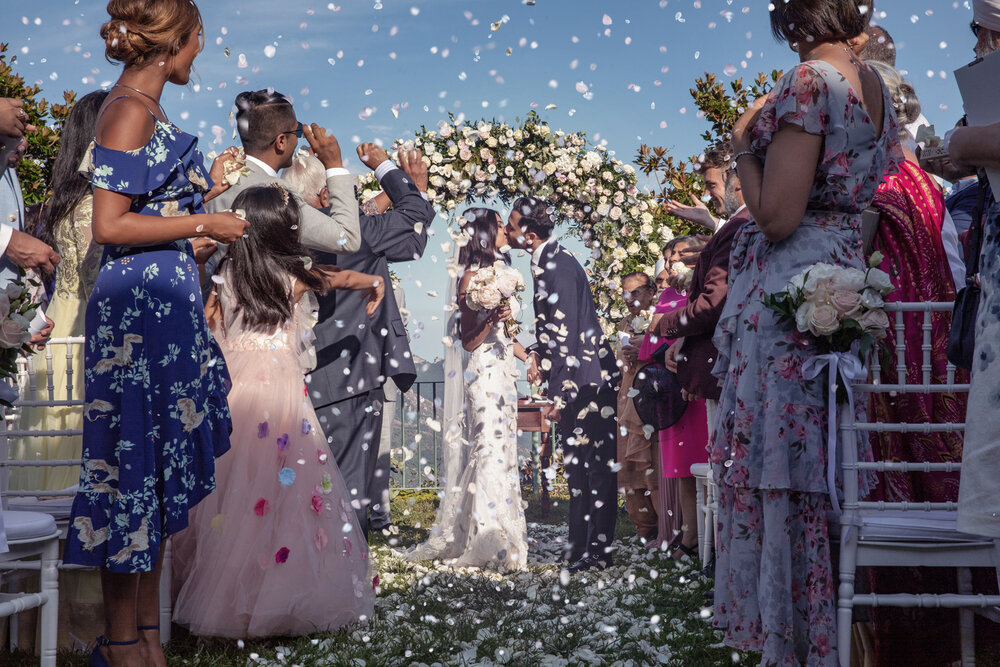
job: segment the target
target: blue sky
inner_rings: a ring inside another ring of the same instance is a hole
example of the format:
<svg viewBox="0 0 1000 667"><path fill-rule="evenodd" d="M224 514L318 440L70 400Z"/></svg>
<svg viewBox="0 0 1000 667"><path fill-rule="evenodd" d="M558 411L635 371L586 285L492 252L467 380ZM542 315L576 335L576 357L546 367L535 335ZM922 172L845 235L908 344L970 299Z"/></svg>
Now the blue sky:
<svg viewBox="0 0 1000 667"><path fill-rule="evenodd" d="M335 4L318 0L202 0L206 48L195 63L197 76L188 88L168 87L162 101L170 118L185 130L200 132L204 152L221 149L233 142L229 114L236 93L270 86L293 97L301 120L319 123L337 134L356 174L364 170L352 152L359 141L404 139L422 125L433 126L450 111L470 119L497 117L511 121L535 107L553 127L584 132L630 162L640 143L667 146L684 157L704 150L699 135L705 128L688 93L696 77L711 71L724 80L792 65L795 55L772 39L764 0L536 0L532 6L521 0L341 0ZM14 69L56 99L64 88L84 92L113 83L120 70L105 60L98 29L106 17L102 0L4 0L3 40L18 57ZM907 73L923 103L925 115L940 128L951 126L961 114L961 102L951 71L971 60L970 6L966 0L876 0L876 19L896 38L899 68ZM443 218L433 223L438 232L421 261L395 267L406 288L414 353L430 360L439 355L446 279L440 243L446 239ZM526 272L527 262L521 257L516 264Z"/></svg>

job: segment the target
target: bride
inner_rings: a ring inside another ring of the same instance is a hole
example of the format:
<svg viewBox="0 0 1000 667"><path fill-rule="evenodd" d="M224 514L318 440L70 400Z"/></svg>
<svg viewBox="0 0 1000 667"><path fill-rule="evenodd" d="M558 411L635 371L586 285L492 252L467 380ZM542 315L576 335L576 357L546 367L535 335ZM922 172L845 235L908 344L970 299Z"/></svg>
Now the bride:
<svg viewBox="0 0 1000 667"><path fill-rule="evenodd" d="M527 560L527 532L520 491L516 435L518 374L515 359L527 359L525 348L505 331L504 323L516 320L521 310L516 298L491 310L474 310L468 303L469 283L478 270L500 262L501 270L512 272L503 221L497 211L486 208L470 208L464 212L464 246L460 249L453 276L454 311L449 321L446 341L444 411L445 418L443 475L441 480L443 495L438 514L428 540L405 554L409 560L439 559L455 567L488 567L506 570L525 569Z"/></svg>

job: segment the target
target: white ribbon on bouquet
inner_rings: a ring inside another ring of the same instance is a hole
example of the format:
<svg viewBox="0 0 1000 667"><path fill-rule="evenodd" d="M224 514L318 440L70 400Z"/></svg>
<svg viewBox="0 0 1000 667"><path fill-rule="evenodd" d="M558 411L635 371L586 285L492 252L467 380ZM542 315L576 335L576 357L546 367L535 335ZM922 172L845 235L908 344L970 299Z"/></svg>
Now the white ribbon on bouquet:
<svg viewBox="0 0 1000 667"><path fill-rule="evenodd" d="M842 380L847 394L850 411L854 414L855 407L852 384L867 378L867 370L854 352L832 352L812 357L804 362L801 369L804 379L811 380L818 378L823 371L827 368L829 381L827 423L828 421L827 460L827 486L834 512L839 516L842 512L839 502L836 485L838 433L837 424L838 415L837 404L837 389L838 377Z"/></svg>

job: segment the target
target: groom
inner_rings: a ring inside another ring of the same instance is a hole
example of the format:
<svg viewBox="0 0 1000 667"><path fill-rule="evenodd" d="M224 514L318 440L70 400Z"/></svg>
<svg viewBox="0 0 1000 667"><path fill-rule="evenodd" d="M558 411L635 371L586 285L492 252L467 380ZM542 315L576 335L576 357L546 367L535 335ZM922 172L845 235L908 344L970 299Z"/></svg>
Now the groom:
<svg viewBox="0 0 1000 667"><path fill-rule="evenodd" d="M532 255L536 343L530 347L528 375L532 384L547 379L549 397L555 402L546 416L556 422L564 448L566 477L570 488L569 543L565 554L573 572L608 567L613 564L611 547L617 515L617 484L615 468L616 438L615 406L619 373L615 358L600 326L586 272L572 255L558 244L552 235L555 225L555 213L547 202L523 196L515 202L506 227L507 236L512 247L529 250Z"/></svg>

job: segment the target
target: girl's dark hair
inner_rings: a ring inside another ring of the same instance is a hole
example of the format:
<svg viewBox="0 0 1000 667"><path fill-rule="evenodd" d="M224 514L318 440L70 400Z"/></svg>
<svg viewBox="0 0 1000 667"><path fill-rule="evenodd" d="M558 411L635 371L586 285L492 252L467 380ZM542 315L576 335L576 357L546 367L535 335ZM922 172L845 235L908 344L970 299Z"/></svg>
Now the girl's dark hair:
<svg viewBox="0 0 1000 667"><path fill-rule="evenodd" d="M844 41L859 36L867 27L873 12L874 0L774 0L770 14L770 21L773 35L777 40L790 43L805 42Z"/></svg>
<svg viewBox="0 0 1000 667"><path fill-rule="evenodd" d="M466 223L464 227L470 238L468 243L460 250L458 261L460 268L464 270L490 266L499 258L509 265L511 261L508 253L498 254L496 248L496 239L498 226L502 223L502 219L497 211L487 208L468 208L462 215Z"/></svg>
<svg viewBox="0 0 1000 667"><path fill-rule="evenodd" d="M298 234L299 212L295 199L283 188L273 185L248 188L238 195L232 205L233 210L245 210L249 224L246 236L232 243L219 269L227 267L231 270L227 282L236 299L235 312L240 313L247 329L269 334L292 316L292 288L288 280L289 274L311 290L322 290L324 281L306 267L306 258L311 258L309 251L300 243Z"/></svg>
<svg viewBox="0 0 1000 667"><path fill-rule="evenodd" d="M90 144L94 138L100 109L108 95L108 91L95 91L86 95L74 104L62 127L59 148L53 167L50 183L51 196L42 210L36 224L29 228L29 232L50 246L55 247L55 228L59 222L69 216L84 197L91 192L91 184L77 171Z"/></svg>

